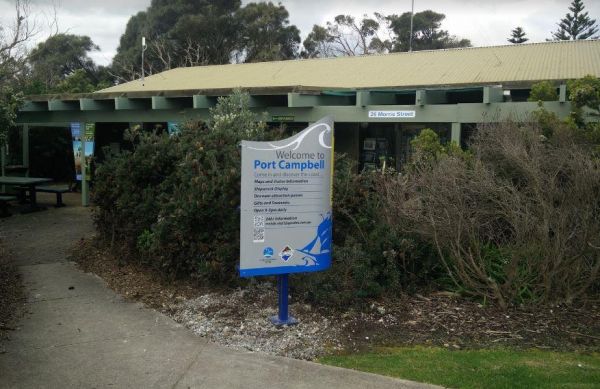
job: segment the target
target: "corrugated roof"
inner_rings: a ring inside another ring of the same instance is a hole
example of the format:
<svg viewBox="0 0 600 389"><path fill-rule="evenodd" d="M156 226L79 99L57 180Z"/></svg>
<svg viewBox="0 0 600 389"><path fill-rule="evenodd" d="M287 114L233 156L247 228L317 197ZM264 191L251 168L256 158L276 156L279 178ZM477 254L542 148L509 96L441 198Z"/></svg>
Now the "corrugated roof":
<svg viewBox="0 0 600 389"><path fill-rule="evenodd" d="M96 93L110 93L226 90L235 88L291 90L314 89L318 90L339 89L406 88L422 87L529 83L542 80L562 80L579 78L589 74L600 76L600 40L566 41L487 47L440 50L353 57L282 61L257 63L205 66L173 69L147 77L143 86L139 80L122 84L102 90Z"/></svg>

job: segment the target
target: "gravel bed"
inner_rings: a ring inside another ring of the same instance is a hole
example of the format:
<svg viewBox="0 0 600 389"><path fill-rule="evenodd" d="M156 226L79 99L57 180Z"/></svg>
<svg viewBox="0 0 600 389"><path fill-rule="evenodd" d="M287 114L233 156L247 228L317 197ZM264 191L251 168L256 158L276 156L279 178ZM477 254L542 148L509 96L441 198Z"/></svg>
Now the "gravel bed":
<svg viewBox="0 0 600 389"><path fill-rule="evenodd" d="M316 312L308 304L292 303L289 311L300 321L296 325L275 327L268 318L277 315L277 294L272 283L263 283L255 283L244 289L238 289L230 293L208 293L193 299L186 300L169 308L174 319L188 327L195 333L213 342L233 348L261 352L300 359L310 360L329 351L341 350L342 346L340 342L340 327L332 325L330 319Z"/></svg>

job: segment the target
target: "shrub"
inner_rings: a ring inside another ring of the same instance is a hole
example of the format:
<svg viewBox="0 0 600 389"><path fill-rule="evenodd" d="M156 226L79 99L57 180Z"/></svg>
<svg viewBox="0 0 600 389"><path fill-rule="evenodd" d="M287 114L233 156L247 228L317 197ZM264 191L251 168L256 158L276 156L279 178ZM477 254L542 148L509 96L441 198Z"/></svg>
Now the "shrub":
<svg viewBox="0 0 600 389"><path fill-rule="evenodd" d="M411 290L429 283L439 274L438 263L433 254L430 245L425 244L414 235L407 233L399 228L405 221L388 216L385 194L385 187L391 182L403 178L391 170L382 171L368 171L358 174L356 163L343 155L336 154L335 163L333 209L334 228L333 235L333 255L332 268L325 272L303 276L295 286L308 298L340 305L355 302L357 298L396 294L403 290Z"/></svg>
<svg viewBox="0 0 600 389"><path fill-rule="evenodd" d="M160 211L151 229L153 243L149 245L148 253L169 269L178 273L188 273L217 280L229 280L234 275L239 256L239 220L241 151L239 145L242 139L261 140L265 138L265 125L248 108L248 96L238 92L228 98L223 98L211 112L211 119L206 126L188 123L179 137L179 142L190 146L183 150L174 173L170 179L174 182L172 195L161 204Z"/></svg>
<svg viewBox="0 0 600 389"><path fill-rule="evenodd" d="M405 181L399 181L388 189L388 207L393 214L410 220L409 228L434 245L449 276L458 288L471 295L491 300L502 306L525 302L570 302L586 293L597 283L600 266L600 167L587 148L578 144L572 134L562 131L557 136L547 140L536 123L503 122L499 124L480 127L472 143L473 156L442 154L433 164L418 166Z"/></svg>
<svg viewBox="0 0 600 389"><path fill-rule="evenodd" d="M105 161L97 167L94 187L92 193L92 199L95 205L93 216L96 227L102 237L109 241L112 247L116 243L123 247L135 252L139 237L143 234L147 234L152 225L157 219L162 202L169 198L173 191L173 186L169 179L175 171L181 147L181 143L177 137L172 138L163 133L144 133L137 129L126 131L126 138L134 144L133 151L124 151L117 155L107 154Z"/></svg>
<svg viewBox="0 0 600 389"><path fill-rule="evenodd" d="M98 207L93 216L98 229L104 237L128 249L133 256L137 256L170 275L191 275L222 280L233 276L238 257L239 232L240 156L239 142L243 139L264 139L266 125L248 109L248 95L236 91L232 96L220 99L216 107L211 110L211 118L208 123L191 122L184 124L179 135L170 136L166 133L144 133L138 130L129 130L126 137L134 143L133 151L110 157L98 168L93 198Z"/></svg>
<svg viewBox="0 0 600 389"><path fill-rule="evenodd" d="M558 96L556 88L550 81L542 81L533 85L530 94L528 101L534 102L543 101L558 101Z"/></svg>

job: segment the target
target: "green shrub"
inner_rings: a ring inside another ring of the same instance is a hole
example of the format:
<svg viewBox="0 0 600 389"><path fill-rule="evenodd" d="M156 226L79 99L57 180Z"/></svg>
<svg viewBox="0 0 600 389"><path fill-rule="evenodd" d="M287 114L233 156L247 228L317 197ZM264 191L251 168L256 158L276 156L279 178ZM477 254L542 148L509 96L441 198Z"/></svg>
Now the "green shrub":
<svg viewBox="0 0 600 389"><path fill-rule="evenodd" d="M335 163L333 209L333 255L332 268L325 272L302 276L295 286L307 298L340 305L354 302L363 297L377 297L381 295L392 295L429 284L441 273L431 245L422 242L413 234L409 234L402 228L405 221L389 217L387 210L386 195L386 187L396 180L403 179L397 173L389 170L384 173L380 171L368 171L358 174L357 164L343 155L336 154Z"/></svg>
<svg viewBox="0 0 600 389"><path fill-rule="evenodd" d="M207 123L190 122L183 125L178 135L170 136L166 133L144 133L139 130L129 130L127 136L134 144L133 150L110 157L98 168L93 197L96 207L94 219L98 229L104 237L128 249L132 257L137 256L170 276L189 275L222 280L232 278L238 258L239 231L240 159L239 143L243 139L262 140L265 136L265 124L248 109L248 95L237 91L232 96L220 99L216 107L211 110L211 120Z"/></svg>
<svg viewBox="0 0 600 389"><path fill-rule="evenodd" d="M95 205L93 215L95 224L101 236L108 240L112 245L116 244L135 252L139 236L146 233L157 220L162 202L170 196L173 191L173 186L169 179L175 171L181 147L181 143L177 137L172 138L163 133L144 133L137 129L126 131L126 138L134 143L133 151L124 151L117 155L107 154L106 160L97 167L94 187L92 193L92 199Z"/></svg>
<svg viewBox="0 0 600 389"><path fill-rule="evenodd" d="M266 140L281 137L282 131L267 131L264 124L248 108L248 96L239 92L220 100L207 124L190 122L182 126L179 135L170 136L165 133L142 133L139 129L127 131L127 135L134 145L133 149L109 158L98 167L93 200L97 205L94 215L96 226L103 237L118 248L124 248L125 257L144 262L162 271L165 275L198 277L222 284L237 280L236 268L239 257L240 152L239 144L242 139ZM387 218L383 193L388 181L399 178L397 173L376 171L358 174L356 163L341 155L337 155L334 179L334 254L332 271L301 277L302 281L294 284L308 299L329 296L325 301L347 304L357 297L370 297L395 293L401 289L424 284L437 268L430 248L395 227L402 222Z"/></svg>
<svg viewBox="0 0 600 389"><path fill-rule="evenodd" d="M529 96L528 101L532 102L545 101L558 101L558 96L556 88L550 81L542 81L533 85Z"/></svg>

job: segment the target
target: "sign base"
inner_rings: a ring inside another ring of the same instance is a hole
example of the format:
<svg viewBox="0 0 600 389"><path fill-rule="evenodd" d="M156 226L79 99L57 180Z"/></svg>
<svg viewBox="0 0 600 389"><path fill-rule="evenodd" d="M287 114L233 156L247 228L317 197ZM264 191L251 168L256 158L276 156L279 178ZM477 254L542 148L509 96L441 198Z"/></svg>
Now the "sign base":
<svg viewBox="0 0 600 389"><path fill-rule="evenodd" d="M289 326L294 325L299 323L299 321L293 317L292 316L288 316L286 320L281 320L279 316L277 315L270 317L270 319L271 323L276 326L282 326L287 325Z"/></svg>

